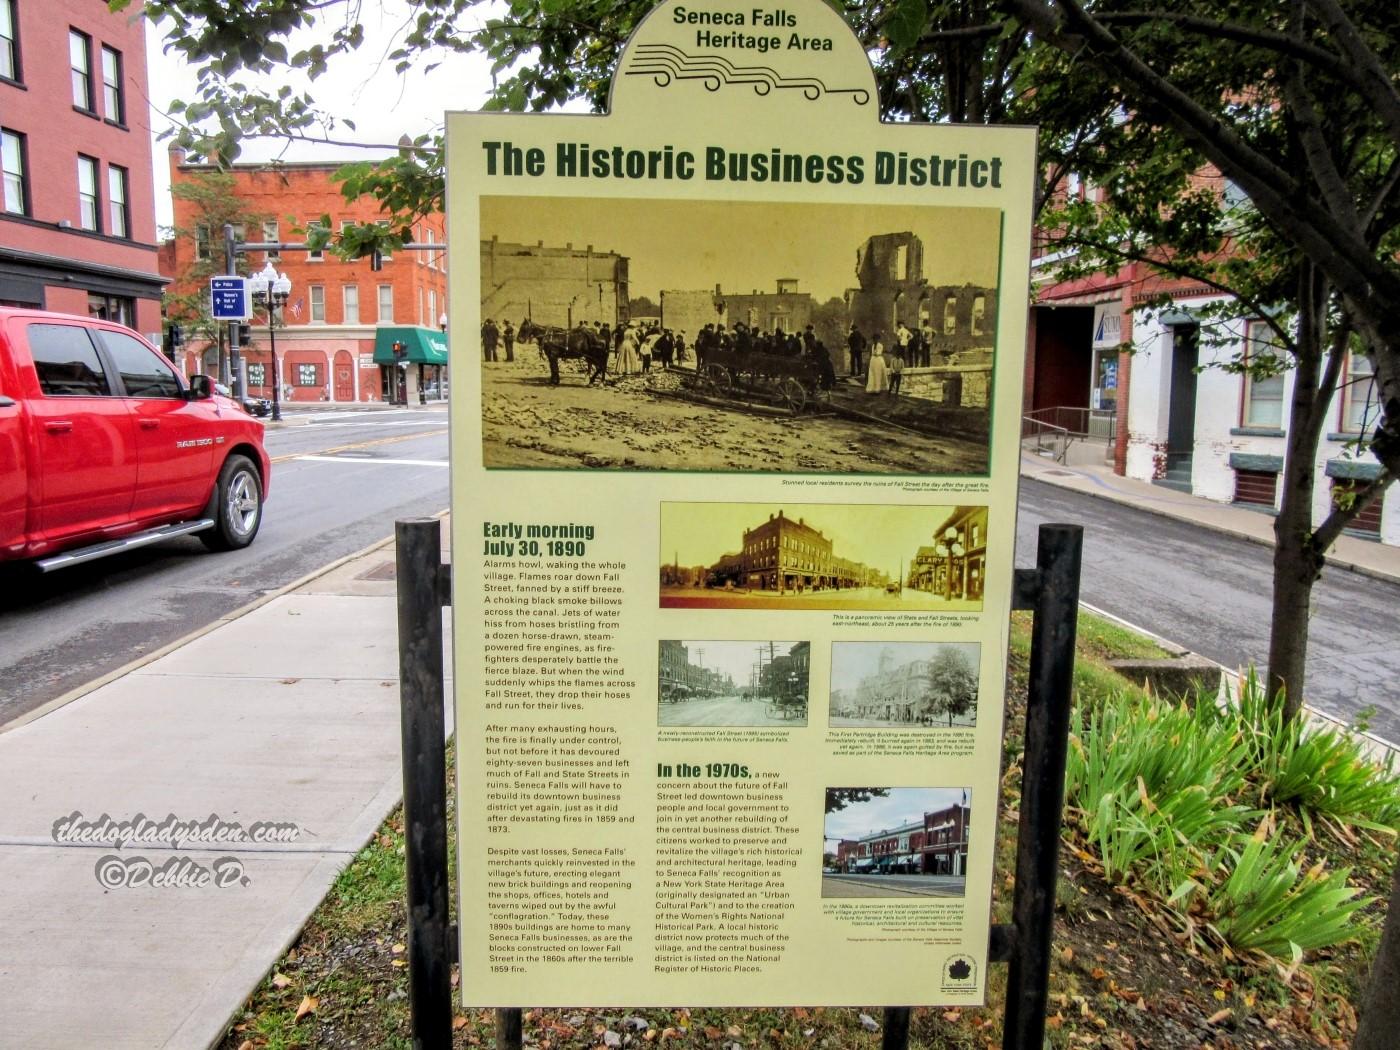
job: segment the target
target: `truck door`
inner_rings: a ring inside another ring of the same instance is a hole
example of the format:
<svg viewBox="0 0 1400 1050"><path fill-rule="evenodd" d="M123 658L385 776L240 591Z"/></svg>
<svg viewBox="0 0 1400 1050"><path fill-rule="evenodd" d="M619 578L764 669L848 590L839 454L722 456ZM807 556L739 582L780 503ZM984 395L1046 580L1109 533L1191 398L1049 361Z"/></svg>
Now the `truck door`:
<svg viewBox="0 0 1400 1050"><path fill-rule="evenodd" d="M159 353L131 335L100 328L94 333L106 350L117 373L134 420L137 457L136 481L131 513L134 519L181 516L201 508L208 500L213 474L214 433L218 426L212 401L188 401L173 369Z"/></svg>
<svg viewBox="0 0 1400 1050"><path fill-rule="evenodd" d="M38 529L51 540L126 524L135 488L137 464L133 422L128 404L116 394L86 327L76 325L36 322L25 325L27 346L34 365L41 396L30 398L32 468L39 478Z"/></svg>
<svg viewBox="0 0 1400 1050"><path fill-rule="evenodd" d="M28 475L25 452L23 408L13 369L8 368L0 351L0 551L16 551L25 544Z"/></svg>

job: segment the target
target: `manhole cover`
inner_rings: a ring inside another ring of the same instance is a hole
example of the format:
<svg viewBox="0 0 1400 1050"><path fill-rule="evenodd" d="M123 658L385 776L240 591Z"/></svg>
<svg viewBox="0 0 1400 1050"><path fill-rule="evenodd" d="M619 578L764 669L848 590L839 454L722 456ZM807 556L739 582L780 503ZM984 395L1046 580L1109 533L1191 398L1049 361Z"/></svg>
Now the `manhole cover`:
<svg viewBox="0 0 1400 1050"><path fill-rule="evenodd" d="M392 561L385 561L357 575L356 579L365 580L375 580L384 581L396 579L396 564Z"/></svg>

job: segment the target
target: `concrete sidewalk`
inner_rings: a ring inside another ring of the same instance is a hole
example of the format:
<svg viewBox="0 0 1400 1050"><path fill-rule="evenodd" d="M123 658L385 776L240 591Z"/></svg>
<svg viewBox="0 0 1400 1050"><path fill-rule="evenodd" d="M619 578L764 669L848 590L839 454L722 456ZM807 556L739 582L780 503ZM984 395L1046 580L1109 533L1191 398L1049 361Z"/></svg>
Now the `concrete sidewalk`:
<svg viewBox="0 0 1400 1050"><path fill-rule="evenodd" d="M201 1048L220 1038L230 1017L294 937L331 885L401 797L394 551L392 543L380 545L211 628L36 719L0 735L0 1045L27 1048ZM213 815L247 829L260 820L293 824L285 842L171 846L130 842L123 846L56 841L56 823L76 812L89 821L145 817L203 822ZM136 857L159 867L181 856L209 871L233 872L229 886L119 886Z"/></svg>
<svg viewBox="0 0 1400 1050"><path fill-rule="evenodd" d="M1233 504L1219 503L1149 483L1116 475L1108 465L1066 466L1043 457L1023 453L1021 461L1022 476L1093 496L1136 507L1145 511L1195 523L1206 529L1239 537L1271 547L1274 543L1274 519L1272 515ZM1327 557L1328 564L1387 580L1400 582L1400 548L1350 536L1342 536Z"/></svg>

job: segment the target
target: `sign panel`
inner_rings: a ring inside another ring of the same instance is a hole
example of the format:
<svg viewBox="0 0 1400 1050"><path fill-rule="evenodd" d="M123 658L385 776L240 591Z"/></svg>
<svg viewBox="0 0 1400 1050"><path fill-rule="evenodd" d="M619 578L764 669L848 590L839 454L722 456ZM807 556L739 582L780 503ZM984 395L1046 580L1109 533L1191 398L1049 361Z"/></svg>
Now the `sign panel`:
<svg viewBox="0 0 1400 1050"><path fill-rule="evenodd" d="M247 321L251 318L250 300L246 277L228 275L226 276L214 276L210 278L211 314L215 320L228 321Z"/></svg>
<svg viewBox="0 0 1400 1050"><path fill-rule="evenodd" d="M839 15L816 0L769 9L719 0L699 5L663 3L641 23L620 61L609 116L448 114L451 311L454 600L462 989L467 1006L541 1003L742 1005L976 1003L984 998L1013 551L1034 157L1033 130L881 124L870 62Z"/></svg>

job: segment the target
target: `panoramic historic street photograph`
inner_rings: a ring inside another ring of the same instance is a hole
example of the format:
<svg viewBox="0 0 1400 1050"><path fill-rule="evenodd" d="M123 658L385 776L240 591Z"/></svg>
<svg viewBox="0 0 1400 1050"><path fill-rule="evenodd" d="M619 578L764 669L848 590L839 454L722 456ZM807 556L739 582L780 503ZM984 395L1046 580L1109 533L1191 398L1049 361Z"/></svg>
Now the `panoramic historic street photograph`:
<svg viewBox="0 0 1400 1050"><path fill-rule="evenodd" d="M743 503L662 503L660 548L668 560L659 567L661 608L935 610L963 612L982 609L988 518L986 506L945 507L832 504L774 506Z"/></svg>
<svg viewBox="0 0 1400 1050"><path fill-rule="evenodd" d="M728 202L486 197L481 204L481 339L483 455L487 468L581 468L982 476L988 469L1001 215L993 209L878 207L850 208Z"/></svg>

